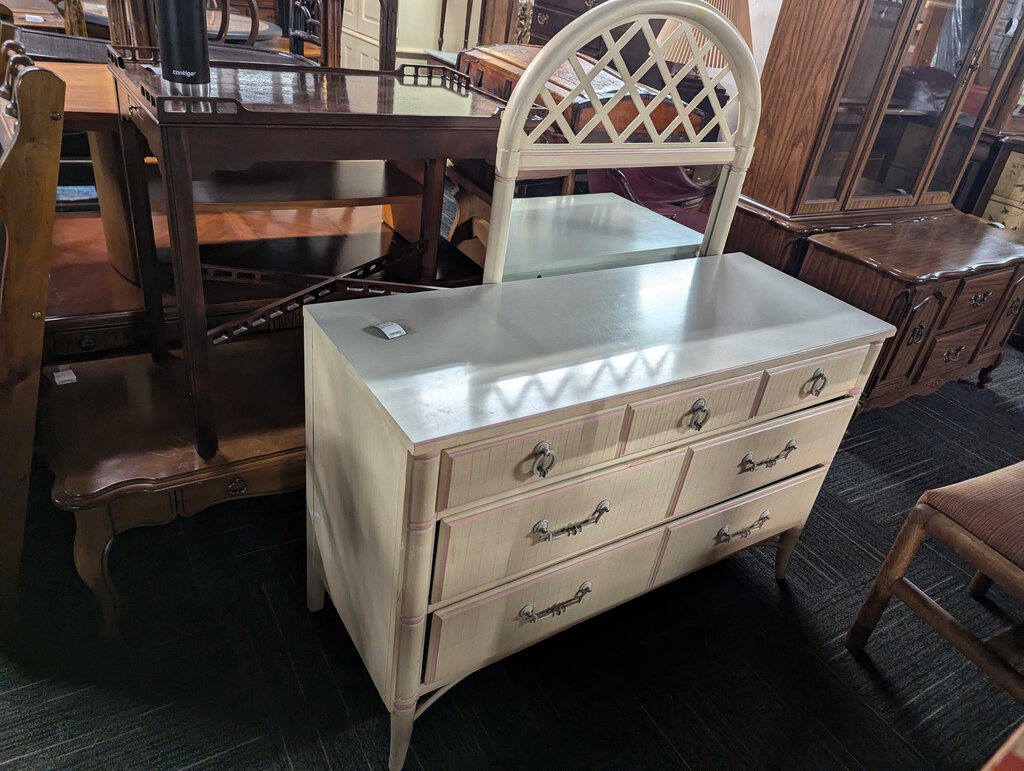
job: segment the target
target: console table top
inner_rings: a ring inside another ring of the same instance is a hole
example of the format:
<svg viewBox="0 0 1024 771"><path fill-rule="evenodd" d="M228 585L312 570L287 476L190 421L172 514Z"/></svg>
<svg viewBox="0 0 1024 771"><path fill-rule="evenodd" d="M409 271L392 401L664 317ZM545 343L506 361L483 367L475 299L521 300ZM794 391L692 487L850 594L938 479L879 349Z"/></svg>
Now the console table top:
<svg viewBox="0 0 1024 771"><path fill-rule="evenodd" d="M491 285L306 306L307 322L315 322L355 370L413 445L625 394L701 378L719 379L766 362L889 337L895 331L890 325L741 253ZM406 328L408 335L388 341L372 326L392 320Z"/></svg>

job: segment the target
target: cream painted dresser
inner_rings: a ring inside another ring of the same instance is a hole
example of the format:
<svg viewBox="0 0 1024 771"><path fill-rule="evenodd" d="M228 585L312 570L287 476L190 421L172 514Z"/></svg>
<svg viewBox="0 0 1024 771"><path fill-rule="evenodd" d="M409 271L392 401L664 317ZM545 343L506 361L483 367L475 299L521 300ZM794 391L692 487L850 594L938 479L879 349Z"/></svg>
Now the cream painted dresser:
<svg viewBox="0 0 1024 771"><path fill-rule="evenodd" d="M391 768L402 767L416 717L452 684L476 669L759 541L777 545L777 569L782 575L879 351L893 327L744 255L734 254L501 284L310 306L305 309L309 606L322 608L325 585L391 715ZM389 341L372 327L387 320L400 323L409 334Z"/></svg>

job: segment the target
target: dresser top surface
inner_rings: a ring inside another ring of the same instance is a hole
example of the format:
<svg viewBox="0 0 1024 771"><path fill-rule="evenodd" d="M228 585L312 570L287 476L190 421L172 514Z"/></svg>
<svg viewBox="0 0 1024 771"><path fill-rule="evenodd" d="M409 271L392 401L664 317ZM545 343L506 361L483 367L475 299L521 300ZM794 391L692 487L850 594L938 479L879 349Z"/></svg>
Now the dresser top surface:
<svg viewBox="0 0 1024 771"><path fill-rule="evenodd" d="M917 282L949 278L1024 262L1024 243L1008 231L994 227L973 216L960 213L931 219L817 235L809 239L812 243L905 281Z"/></svg>
<svg viewBox="0 0 1024 771"><path fill-rule="evenodd" d="M414 445L659 386L755 369L761 364L848 343L865 343L892 335L892 326L747 256L734 254L449 290L337 302L306 307L306 317L321 328ZM408 335L387 341L373 326L385 321L398 322Z"/></svg>

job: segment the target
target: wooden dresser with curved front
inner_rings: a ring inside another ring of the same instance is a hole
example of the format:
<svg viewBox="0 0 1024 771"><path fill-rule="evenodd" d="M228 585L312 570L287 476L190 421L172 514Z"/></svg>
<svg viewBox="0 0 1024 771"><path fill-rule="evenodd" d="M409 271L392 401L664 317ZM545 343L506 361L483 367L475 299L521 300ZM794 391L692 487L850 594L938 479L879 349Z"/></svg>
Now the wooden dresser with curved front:
<svg viewBox="0 0 1024 771"><path fill-rule="evenodd" d="M309 605L322 607L325 585L392 716L391 767L402 767L414 720L439 695L469 672L756 542L775 544L781 576L891 326L748 257L735 254L511 283L309 306L305 328ZM387 340L374 326L390 320L403 326L407 335Z"/></svg>

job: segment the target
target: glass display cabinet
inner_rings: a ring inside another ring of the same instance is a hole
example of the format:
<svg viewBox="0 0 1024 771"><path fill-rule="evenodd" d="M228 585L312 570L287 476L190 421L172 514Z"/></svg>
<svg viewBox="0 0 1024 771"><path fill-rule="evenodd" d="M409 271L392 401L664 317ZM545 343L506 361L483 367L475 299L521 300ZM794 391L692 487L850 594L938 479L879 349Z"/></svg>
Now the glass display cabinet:
<svg viewBox="0 0 1024 771"><path fill-rule="evenodd" d="M1024 0L785 0L762 76L764 110L755 158L729 246L797 274L809 234L953 212L952 199L989 117L996 112L1020 52Z"/></svg>

